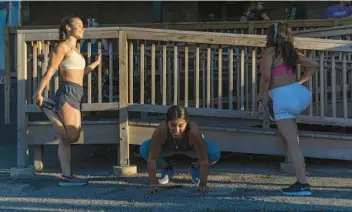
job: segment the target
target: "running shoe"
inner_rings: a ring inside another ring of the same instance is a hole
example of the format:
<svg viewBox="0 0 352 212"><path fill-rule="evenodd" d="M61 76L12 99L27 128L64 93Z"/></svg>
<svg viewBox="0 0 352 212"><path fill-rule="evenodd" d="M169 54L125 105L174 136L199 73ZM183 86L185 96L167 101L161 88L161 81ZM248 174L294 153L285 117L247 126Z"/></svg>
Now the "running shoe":
<svg viewBox="0 0 352 212"><path fill-rule="evenodd" d="M283 188L281 191L283 194L293 196L311 196L312 194L311 190L310 189L310 185L308 184L302 184L298 182L295 183L287 188Z"/></svg>
<svg viewBox="0 0 352 212"><path fill-rule="evenodd" d="M80 178L77 177L73 175L69 176L67 176L61 175L59 180L58 185L62 187L70 187L79 186L83 186L88 184L88 180Z"/></svg>
<svg viewBox="0 0 352 212"><path fill-rule="evenodd" d="M175 172L171 166L167 167L169 168L163 169L162 168L161 175L161 176L159 180L159 184L163 185L169 183L170 179L175 175Z"/></svg>
<svg viewBox="0 0 352 212"><path fill-rule="evenodd" d="M43 108L47 109L52 110L55 108L55 102L52 100L47 98L43 98L42 108L45 109Z"/></svg>

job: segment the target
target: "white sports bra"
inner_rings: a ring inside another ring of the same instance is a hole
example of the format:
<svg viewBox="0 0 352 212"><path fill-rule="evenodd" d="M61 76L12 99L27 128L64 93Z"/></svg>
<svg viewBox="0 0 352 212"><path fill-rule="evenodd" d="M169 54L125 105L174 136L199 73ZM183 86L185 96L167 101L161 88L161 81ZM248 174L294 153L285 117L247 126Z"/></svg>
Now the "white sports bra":
<svg viewBox="0 0 352 212"><path fill-rule="evenodd" d="M83 56L82 56L77 52L73 49L72 48L73 52L72 55L68 58L62 61L59 67L61 71L62 70L77 70L84 71L86 64L86 62Z"/></svg>

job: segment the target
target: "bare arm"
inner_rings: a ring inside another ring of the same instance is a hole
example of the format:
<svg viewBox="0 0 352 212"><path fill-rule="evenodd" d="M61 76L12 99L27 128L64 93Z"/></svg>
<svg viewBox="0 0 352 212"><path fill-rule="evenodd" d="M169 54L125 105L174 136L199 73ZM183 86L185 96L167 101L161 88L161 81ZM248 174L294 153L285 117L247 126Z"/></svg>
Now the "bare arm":
<svg viewBox="0 0 352 212"><path fill-rule="evenodd" d="M260 66L261 73L260 84L259 93L258 98L264 98L268 90L271 76L271 70L273 61L273 57L274 51L275 51L273 47L268 47L264 52Z"/></svg>
<svg viewBox="0 0 352 212"><path fill-rule="evenodd" d="M51 55L49 59L49 61L48 68L43 77L40 83L35 95L41 95L44 89L51 79L53 75L57 70L59 65L65 56L69 49L70 48L66 45L62 43L60 43L55 49Z"/></svg>
<svg viewBox="0 0 352 212"><path fill-rule="evenodd" d="M299 54L298 64L302 65L302 66L306 67L307 70L303 75L298 81L298 83L302 84L309 80L312 76L316 70L319 66L319 64L315 61L301 54L300 56Z"/></svg>
<svg viewBox="0 0 352 212"><path fill-rule="evenodd" d="M208 171L209 163L207 150L205 142L202 136L198 126L195 122L191 122L191 129L189 135L189 137L190 145L191 143L194 147L196 151L200 165L200 184L205 183L206 183L208 175Z"/></svg>
<svg viewBox="0 0 352 212"><path fill-rule="evenodd" d="M96 56L96 60L92 63L89 65L85 67L84 72L85 75L89 74L91 72L100 64L101 60L101 54L100 54Z"/></svg>
<svg viewBox="0 0 352 212"><path fill-rule="evenodd" d="M156 172L156 162L162 148L162 144L166 139L166 123L162 122L155 131L152 137L151 142L150 151L149 153L147 167L148 165L148 174L149 184L152 185L157 185Z"/></svg>

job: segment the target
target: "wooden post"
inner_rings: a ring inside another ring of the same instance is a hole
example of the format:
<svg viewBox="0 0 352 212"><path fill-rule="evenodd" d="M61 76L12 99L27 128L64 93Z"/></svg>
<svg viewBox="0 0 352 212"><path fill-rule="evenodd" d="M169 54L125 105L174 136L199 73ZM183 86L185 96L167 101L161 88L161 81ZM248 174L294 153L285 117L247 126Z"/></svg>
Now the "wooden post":
<svg viewBox="0 0 352 212"><path fill-rule="evenodd" d="M248 34L255 34L255 22L253 21L249 21L248 24Z"/></svg>
<svg viewBox="0 0 352 212"><path fill-rule="evenodd" d="M11 82L11 62L13 59L14 54L11 54L10 47L11 49L10 40L10 30L8 27L6 30L5 28L4 43L5 44L4 46L5 54L4 52L5 58L4 57L5 65L5 101L4 110L5 119L4 123L6 124L10 124L10 109L11 105L10 102L11 98L10 94Z"/></svg>
<svg viewBox="0 0 352 212"><path fill-rule="evenodd" d="M113 169L114 174L120 176L133 175L137 173L137 166L130 166L129 151L129 146L128 113L128 85L129 81L128 70L129 66L128 61L128 47L127 34L123 31L119 31L119 41L118 45L119 53L119 102L119 145L118 162L118 166L114 166Z"/></svg>
<svg viewBox="0 0 352 212"><path fill-rule="evenodd" d="M17 50L16 54L17 54L16 62L17 84L17 167L21 168L25 167L26 159L26 146L25 142L26 130L26 120L25 107L26 103L25 100L26 94L27 62L27 47L25 41L25 35L20 33L17 36Z"/></svg>
<svg viewBox="0 0 352 212"><path fill-rule="evenodd" d="M44 149L44 145L35 145L34 148L34 164L35 170L39 172L42 171L43 171L44 166L43 163Z"/></svg>
<svg viewBox="0 0 352 212"><path fill-rule="evenodd" d="M129 166L130 163L129 158L129 147L128 124L128 112L127 110L128 102L128 48L127 37L125 31L120 31L119 34L119 48L118 46L119 52L119 93L120 99L119 122L120 134L119 163L120 166Z"/></svg>

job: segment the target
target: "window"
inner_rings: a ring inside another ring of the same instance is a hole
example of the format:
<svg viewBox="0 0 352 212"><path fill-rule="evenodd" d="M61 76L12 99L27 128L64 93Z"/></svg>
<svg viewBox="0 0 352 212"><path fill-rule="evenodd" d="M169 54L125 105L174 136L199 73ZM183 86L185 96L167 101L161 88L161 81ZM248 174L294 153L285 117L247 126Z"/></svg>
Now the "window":
<svg viewBox="0 0 352 212"><path fill-rule="evenodd" d="M198 16L199 16L198 20L201 21L235 21L239 20L243 12L245 12L248 6L248 2L234 1L228 1L224 2L218 1L219 2L209 1L203 1L198 3Z"/></svg>
<svg viewBox="0 0 352 212"><path fill-rule="evenodd" d="M224 2L222 2L204 1L200 2L198 2L198 20L201 21L221 21L222 19L222 4L223 6Z"/></svg>

